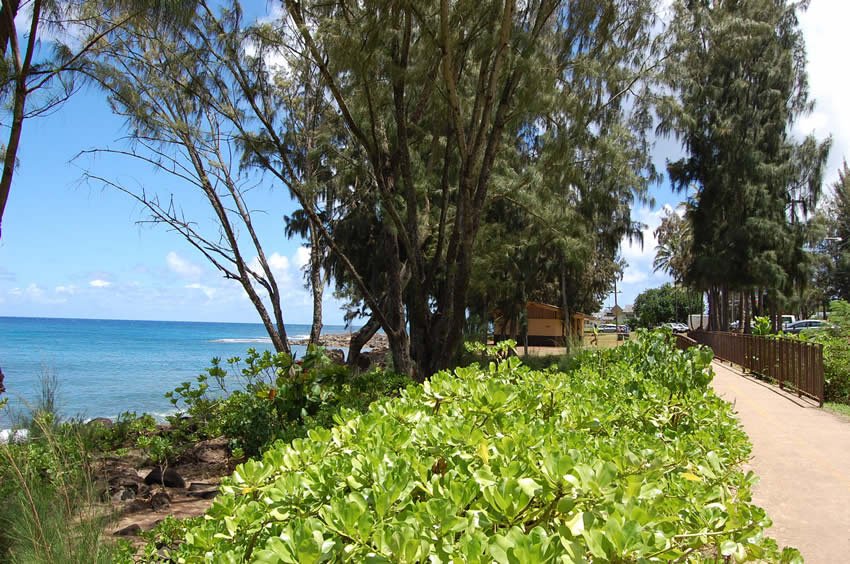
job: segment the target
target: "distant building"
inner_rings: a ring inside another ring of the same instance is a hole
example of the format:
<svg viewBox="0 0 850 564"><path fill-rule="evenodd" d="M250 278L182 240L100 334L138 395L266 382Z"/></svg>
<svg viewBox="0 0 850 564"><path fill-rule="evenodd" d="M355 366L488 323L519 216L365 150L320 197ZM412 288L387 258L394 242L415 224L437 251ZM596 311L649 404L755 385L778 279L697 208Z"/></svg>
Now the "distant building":
<svg viewBox="0 0 850 564"><path fill-rule="evenodd" d="M635 317L633 306L634 305L631 304L621 307L621 312L618 319L618 324L629 324ZM595 315L605 323L615 323L615 316L612 307L605 308Z"/></svg>
<svg viewBox="0 0 850 564"><path fill-rule="evenodd" d="M566 328L564 324L564 311L557 306L536 302L528 302L525 307L528 320L528 345L535 347L563 347L566 343ZM513 339L520 343L520 325L519 320L508 319L497 311L494 315L494 337L497 342L507 339ZM582 336L588 323L592 327L592 318L582 313L572 314L570 334L577 337Z"/></svg>

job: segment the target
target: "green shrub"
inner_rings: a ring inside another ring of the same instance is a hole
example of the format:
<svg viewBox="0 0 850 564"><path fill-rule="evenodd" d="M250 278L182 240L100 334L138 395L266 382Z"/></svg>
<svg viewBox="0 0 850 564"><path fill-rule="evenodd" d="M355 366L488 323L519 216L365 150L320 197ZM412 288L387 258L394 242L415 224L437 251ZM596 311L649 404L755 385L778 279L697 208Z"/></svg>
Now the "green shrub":
<svg viewBox="0 0 850 564"><path fill-rule="evenodd" d="M422 386L409 386L399 397L374 403L365 414L342 410L333 429L312 428L307 437L273 447L259 460L246 461L224 484L206 518L190 526L170 558L183 562L221 561L294 562L349 561L390 562L526 562L577 561L637 562L733 558L789 561L800 558L794 550L781 551L762 533L771 523L763 510L750 503L754 476L739 469L751 449L729 406L709 390L711 353L699 348L679 353L664 334L645 334L613 350L578 354L573 372L533 371L514 357L482 368L477 365L437 374Z"/></svg>
<svg viewBox="0 0 850 564"><path fill-rule="evenodd" d="M767 336L773 334L772 327L770 317L766 316L759 316L754 318L754 323L752 329L752 334L758 336Z"/></svg>
<svg viewBox="0 0 850 564"><path fill-rule="evenodd" d="M213 359L212 366L193 383L185 382L166 395L182 413L169 418L173 433L180 433L186 442L221 435L231 438L232 447L250 456L256 455L276 440L288 440L305 435L312 426L332 424L332 416L342 408L364 411L371 402L393 393L411 382L408 378L381 371L355 375L345 366L335 364L324 353L323 349L310 347L302 361L296 362L286 353L259 352L250 348L244 360L237 357L228 359L224 365L219 358ZM215 389L210 389L210 378L215 384Z"/></svg>
<svg viewBox="0 0 850 564"><path fill-rule="evenodd" d="M825 401L850 404L850 303L841 300L831 302L829 319L835 328L829 330L805 331L799 337L819 343L823 346L824 372L824 389Z"/></svg>

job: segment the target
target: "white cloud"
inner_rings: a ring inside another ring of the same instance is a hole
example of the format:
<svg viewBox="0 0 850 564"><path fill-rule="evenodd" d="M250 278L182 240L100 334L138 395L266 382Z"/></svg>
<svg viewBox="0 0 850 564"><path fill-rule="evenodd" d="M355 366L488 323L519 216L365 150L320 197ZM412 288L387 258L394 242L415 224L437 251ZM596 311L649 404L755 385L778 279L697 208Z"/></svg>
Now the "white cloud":
<svg viewBox="0 0 850 564"><path fill-rule="evenodd" d="M310 247L304 246L300 246L296 251L293 257L293 262L298 270L302 270L309 263L310 259Z"/></svg>
<svg viewBox="0 0 850 564"><path fill-rule="evenodd" d="M640 283L646 281L649 277L647 273L642 270L632 267L626 269L622 280L623 284L635 284Z"/></svg>
<svg viewBox="0 0 850 564"><path fill-rule="evenodd" d="M270 255L266 255L266 260L273 274L277 280L278 284L285 285L291 280L290 266L291 262L288 257L277 252L274 252ZM263 270L260 264L259 257L255 256L248 264L249 269L261 275L263 274Z"/></svg>
<svg viewBox="0 0 850 564"><path fill-rule="evenodd" d="M295 46L300 38L295 36L296 29L292 21L288 16L281 3L270 4L267 14L257 19L257 23L273 25L284 33L285 45L290 46ZM285 53L285 48L267 47L263 55L263 61L267 69L274 74L288 74L291 69ZM247 56L255 58L258 54L258 44L253 40L245 40L243 44L243 50ZM285 20L286 24L284 28L280 29L280 25Z"/></svg>
<svg viewBox="0 0 850 564"><path fill-rule="evenodd" d="M274 270L283 271L288 270L290 262L287 257L276 252L274 252L268 259L269 266Z"/></svg>
<svg viewBox="0 0 850 564"><path fill-rule="evenodd" d="M171 251L166 256L166 261L170 270L182 277L187 278L199 278L202 272L201 268L197 265L188 260L183 258L173 251Z"/></svg>
<svg viewBox="0 0 850 564"><path fill-rule="evenodd" d="M795 135L802 136L813 132L820 139L833 135L833 144L824 179L825 183L832 184L838 177L838 171L843 159L850 158L850 105L845 101L850 90L850 74L843 72L845 55L850 49L850 35L845 31L846 23L850 18L850 3L835 1L812 2L808 10L800 15L800 24L805 38L808 58L808 71L811 98L815 101L815 108L812 114L799 119L794 129Z"/></svg>
<svg viewBox="0 0 850 564"><path fill-rule="evenodd" d="M76 293L77 289L76 285L62 285L54 287L54 293L59 294L72 295Z"/></svg>
<svg viewBox="0 0 850 564"><path fill-rule="evenodd" d="M44 295L44 290L34 283L30 283L24 291L24 295L34 299L41 299Z"/></svg>
<svg viewBox="0 0 850 564"><path fill-rule="evenodd" d="M89 286L96 288L106 288L112 285L112 283L108 281L100 279L94 279L89 282Z"/></svg>
<svg viewBox="0 0 850 564"><path fill-rule="evenodd" d="M190 289L195 289L199 290L210 300L214 297L217 292L217 289L197 283L193 283L185 286L185 288Z"/></svg>
<svg viewBox="0 0 850 564"><path fill-rule="evenodd" d="M13 297L14 301L26 303L49 304L65 303L66 297L55 297L49 294L37 284L31 283L24 288L16 287L9 290L8 295Z"/></svg>

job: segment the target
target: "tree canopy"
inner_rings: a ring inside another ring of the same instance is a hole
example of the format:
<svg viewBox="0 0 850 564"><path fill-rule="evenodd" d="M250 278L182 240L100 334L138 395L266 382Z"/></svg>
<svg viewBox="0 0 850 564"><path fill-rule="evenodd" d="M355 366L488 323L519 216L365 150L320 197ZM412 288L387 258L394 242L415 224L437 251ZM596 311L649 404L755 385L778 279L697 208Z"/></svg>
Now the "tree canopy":
<svg viewBox="0 0 850 564"><path fill-rule="evenodd" d="M701 314L704 310L703 295L699 292L690 291L686 288L672 285L668 283L656 288L647 289L639 294L636 298L634 304L635 323L637 327L654 328L663 323L670 322L680 322L687 323L688 315L693 314Z"/></svg>
<svg viewBox="0 0 850 564"><path fill-rule="evenodd" d="M802 278L800 216L812 210L819 194L820 174L829 144L818 144L812 137L799 144L790 137L790 129L797 117L811 109L805 67L805 50L797 16L806 4L792 1L756 0L726 2L702 1L675 2L669 52L671 61L664 73L673 92L659 106L662 133L674 133L682 142L687 156L667 165L673 188L690 193L687 215L693 234L692 260L683 278L688 284L708 292L712 328L728 325L729 292L768 288L775 309L780 294Z"/></svg>

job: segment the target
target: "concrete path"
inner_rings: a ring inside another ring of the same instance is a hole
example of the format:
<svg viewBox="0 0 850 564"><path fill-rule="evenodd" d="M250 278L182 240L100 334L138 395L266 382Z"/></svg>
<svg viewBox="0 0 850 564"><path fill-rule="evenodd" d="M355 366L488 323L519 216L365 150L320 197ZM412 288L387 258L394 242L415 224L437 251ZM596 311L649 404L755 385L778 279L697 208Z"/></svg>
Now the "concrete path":
<svg viewBox="0 0 850 564"><path fill-rule="evenodd" d="M719 395L733 404L742 424L753 444L753 456L749 467L762 479L754 488L754 502L766 509L774 524L768 532L781 546L794 546L800 550L807 563L826 564L850 562L850 421L819 409L817 404L780 391L777 387L743 375L737 369L715 361L713 387Z"/></svg>

